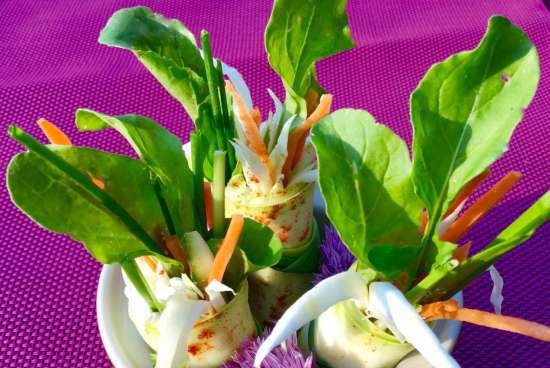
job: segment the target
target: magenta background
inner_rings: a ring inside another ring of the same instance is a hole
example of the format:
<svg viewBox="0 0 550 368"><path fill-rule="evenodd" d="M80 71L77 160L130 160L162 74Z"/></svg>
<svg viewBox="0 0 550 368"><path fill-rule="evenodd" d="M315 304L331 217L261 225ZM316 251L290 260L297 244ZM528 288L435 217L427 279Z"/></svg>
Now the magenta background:
<svg viewBox="0 0 550 368"><path fill-rule="evenodd" d="M99 32L111 13L122 7L144 4L169 17L179 18L196 34L204 27L211 32L215 55L242 71L249 85L255 101L265 113L271 106L265 89L269 86L281 95L281 83L269 67L263 47L263 30L269 16L271 5L270 1L91 1L24 1L2 0L0 6L0 124L3 132L8 123L16 123L43 140L34 122L40 117L46 117L63 128L77 145L87 145L118 152L130 152L128 145L113 132L77 133L72 119L76 108L87 107L111 114L138 113L152 117L186 140L191 126L183 110L144 69L129 52L101 46L96 42ZM538 92L511 142L510 151L495 165L490 183L509 170L520 170L524 175L522 182L492 214L480 224L470 237L478 247L484 244L548 188L550 181L550 149L548 144L550 120L550 14L541 0L387 1L350 0L348 6L353 33L357 46L354 50L320 63L318 68L321 84L335 95L335 106L365 108L410 142L411 132L408 116L408 96L430 65L454 52L474 47L482 35L489 15L497 13L506 15L526 30L538 48L542 67L542 76ZM80 245L63 236L50 234L38 228L10 203L5 187L1 185L0 330L0 367L110 367L99 337L95 315L95 294L100 267ZM548 224L527 243L496 264L505 280L503 313L550 324L549 229ZM464 325L454 356L465 367L550 367L550 345L520 336ZM465 290L465 304L473 308L489 309L490 280L487 273ZM22 149L1 132L1 166L3 172L11 156Z"/></svg>

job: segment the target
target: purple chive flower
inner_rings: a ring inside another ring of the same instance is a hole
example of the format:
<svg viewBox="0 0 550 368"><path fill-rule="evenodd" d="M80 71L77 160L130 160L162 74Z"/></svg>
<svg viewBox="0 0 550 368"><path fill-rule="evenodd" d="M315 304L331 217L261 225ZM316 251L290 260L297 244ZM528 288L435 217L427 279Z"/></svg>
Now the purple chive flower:
<svg viewBox="0 0 550 368"><path fill-rule="evenodd" d="M295 334L284 343L272 351L265 359L261 365L261 368L317 368L312 353L306 358L298 346ZM254 337L242 343L238 351L232 356L231 361L225 363L222 368L249 368L253 367L254 360L257 351L261 344L267 337L271 331L266 329L261 337Z"/></svg>
<svg viewBox="0 0 550 368"><path fill-rule="evenodd" d="M325 225L325 238L321 243L320 250L321 252L319 272L314 274L313 283L316 284L329 277L336 274L347 270L351 266L355 259L341 240L333 226L329 225Z"/></svg>

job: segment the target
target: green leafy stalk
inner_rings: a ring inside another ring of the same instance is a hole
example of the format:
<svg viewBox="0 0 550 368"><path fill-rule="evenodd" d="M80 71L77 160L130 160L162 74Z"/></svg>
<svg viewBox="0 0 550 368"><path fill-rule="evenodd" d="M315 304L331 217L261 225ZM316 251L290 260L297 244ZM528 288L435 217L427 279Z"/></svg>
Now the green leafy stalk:
<svg viewBox="0 0 550 368"><path fill-rule="evenodd" d="M212 185L212 195L213 229L214 238L222 238L225 233L225 165L226 151L216 151L214 154L214 173Z"/></svg>
<svg viewBox="0 0 550 368"><path fill-rule="evenodd" d="M448 247L438 239L436 231L444 213L465 184L482 172L503 154L515 128L523 117L523 112L533 98L540 75L537 51L525 33L504 17L496 16L490 19L486 34L475 50L455 54L446 60L431 67L410 98L411 119L414 128L413 151L414 155L412 176L416 192L427 208L429 222L422 241L422 254L419 265L422 271L428 271L432 264L448 257Z"/></svg>
<svg viewBox="0 0 550 368"><path fill-rule="evenodd" d="M121 263L121 267L136 289L148 304L151 309L155 312L161 312L163 308L161 304L157 299L154 294L139 268L134 258Z"/></svg>
<svg viewBox="0 0 550 368"><path fill-rule="evenodd" d="M164 218L170 235L175 235L176 233L175 227L167 204L162 194L162 191L160 179L158 177L153 179L153 185L155 193Z"/></svg>
<svg viewBox="0 0 550 368"><path fill-rule="evenodd" d="M219 80L213 59L209 35L204 29L201 33L201 38L204 56L204 61L206 73L208 89L209 89L210 101L212 108L215 124L218 128L216 131L217 146L219 150L223 150L225 147L224 134L223 136L224 128L224 124L221 109L218 90L219 88Z"/></svg>
<svg viewBox="0 0 550 368"><path fill-rule="evenodd" d="M233 121L232 117L229 112L228 105L227 97L225 89L225 83L222 68L222 64L220 60L217 60L216 70L218 79L221 104L221 111L225 136L225 140L227 148L228 156L228 163L227 178L226 176L227 181L230 179L231 171L236 166L237 162L235 155L235 151L229 143L228 145L228 141L234 137L233 126Z"/></svg>
<svg viewBox="0 0 550 368"><path fill-rule="evenodd" d="M547 192L509 226L497 236L495 240L482 250L457 266L448 263L438 267L406 294L408 300L413 304L430 302L448 299L461 290L502 256L526 241L532 236L536 229L550 219L550 191Z"/></svg>
<svg viewBox="0 0 550 368"><path fill-rule="evenodd" d="M10 137L18 142L62 172L79 186L83 190L85 194L92 197L109 211L124 224L126 228L152 252L162 254L162 250L158 245L136 220L108 194L103 190L99 189L89 178L52 151L38 142L33 138L18 127L12 125L8 127L8 133Z"/></svg>
<svg viewBox="0 0 550 368"><path fill-rule="evenodd" d="M202 135L199 131L193 131L190 135L192 162L194 173L194 187L195 191L194 206L197 216L198 230L202 237L206 239L207 231L207 225L205 204L204 191L204 178L203 165L206 153L206 144Z"/></svg>

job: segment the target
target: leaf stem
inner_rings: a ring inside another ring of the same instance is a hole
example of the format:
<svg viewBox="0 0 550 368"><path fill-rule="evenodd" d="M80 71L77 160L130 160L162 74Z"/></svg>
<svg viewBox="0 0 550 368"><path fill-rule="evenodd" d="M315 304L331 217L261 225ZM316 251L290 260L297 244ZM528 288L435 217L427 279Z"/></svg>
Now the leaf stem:
<svg viewBox="0 0 550 368"><path fill-rule="evenodd" d="M223 124L218 90L219 86L219 79L217 75L213 60L209 35L207 31L204 29L201 33L201 38L204 55L204 60L206 75L213 115L214 125L219 128L215 130L218 149L222 150L225 146L223 137L220 131L220 127L223 131Z"/></svg>
<svg viewBox="0 0 550 368"><path fill-rule="evenodd" d="M162 250L159 246L133 217L108 194L103 190L99 189L90 179L89 177L81 172L51 150L37 141L21 129L13 125L8 127L8 133L10 137L24 146L30 151L40 156L65 174L108 210L123 223L134 236L138 239L150 250L156 253L163 254Z"/></svg>
<svg viewBox="0 0 550 368"><path fill-rule="evenodd" d="M215 238L223 238L225 231L225 167L226 151L215 151L214 154L213 170L212 193L213 221L213 232Z"/></svg>
<svg viewBox="0 0 550 368"><path fill-rule="evenodd" d="M162 193L161 181L159 177L153 178L153 185L154 191L160 207L166 224L170 235L175 235L176 232L172 217L165 199Z"/></svg>
<svg viewBox="0 0 550 368"><path fill-rule="evenodd" d="M163 308L162 306L155 296L153 292L139 268L135 259L131 259L120 263L125 273L141 296L145 299L151 309L155 312L161 312Z"/></svg>
<svg viewBox="0 0 550 368"><path fill-rule="evenodd" d="M206 238L207 229L206 214L204 195L204 175L203 166L205 158L205 149L206 149L203 135L198 131L193 131L190 135L191 147L192 163L194 171L194 190L195 210L197 214L198 224L198 229L203 238Z"/></svg>
<svg viewBox="0 0 550 368"><path fill-rule="evenodd" d="M222 64L220 60L217 60L216 68L219 86L219 90L221 105L221 110L223 122L223 126L225 137L225 145L224 149L228 152L228 167L229 169L227 173L229 179L231 174L231 170L236 166L236 159L234 150L232 146L228 143L234 136L233 126L227 103L227 97L225 89L225 84L223 74Z"/></svg>

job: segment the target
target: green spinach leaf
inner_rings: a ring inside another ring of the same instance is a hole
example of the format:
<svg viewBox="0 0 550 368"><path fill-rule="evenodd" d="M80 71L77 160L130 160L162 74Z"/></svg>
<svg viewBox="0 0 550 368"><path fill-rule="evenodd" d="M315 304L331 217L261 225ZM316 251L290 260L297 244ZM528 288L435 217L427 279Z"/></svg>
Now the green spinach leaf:
<svg viewBox="0 0 550 368"><path fill-rule="evenodd" d="M204 63L193 36L181 23L173 19L169 20L145 7L140 6L120 10L113 14L100 34L99 42L106 45L127 49L132 51L144 65L168 91L175 98L182 104L192 119L196 120L198 116L198 106L208 98L208 89L206 81Z"/></svg>
<svg viewBox="0 0 550 368"><path fill-rule="evenodd" d="M275 0L271 16L265 32L265 44L270 64L283 80L289 96L294 103L294 109L298 110L301 99L305 97L308 90L322 91L315 78L315 62L322 59L348 49L354 46L345 9L347 0L329 0L307 1ZM292 111L296 113L305 113L302 105L302 111Z"/></svg>
<svg viewBox="0 0 550 368"><path fill-rule="evenodd" d="M422 206L415 194L411 179L411 162L406 144L387 127L377 123L369 113L360 110L344 109L333 113L312 128L312 141L317 153L319 165L319 185L326 204L327 214L344 242L357 259L389 277L395 277L395 267L380 259L388 254L393 254L405 249L401 254L405 259L399 264L407 264L417 256L418 252L408 250L421 242L418 230Z"/></svg>
<svg viewBox="0 0 550 368"><path fill-rule="evenodd" d="M539 78L539 67L536 49L525 34L504 17L496 16L490 19L488 29L481 43L472 51L455 54L446 60L431 67L411 97L411 116L414 129L413 152L413 179L417 194L425 203L430 219L423 242L427 252L433 252L429 245L443 214L464 185L483 171L505 151L513 131L523 116L523 112L533 97Z"/></svg>
<svg viewBox="0 0 550 368"><path fill-rule="evenodd" d="M195 230L194 188L193 175L183 152L181 143L179 139L154 121L142 116L136 115L110 116L86 109L78 109L76 115L76 125L80 131L97 131L109 127L116 129L131 145L136 152L150 169L160 179L161 195L167 203L177 236L182 239L183 233Z"/></svg>
<svg viewBox="0 0 550 368"><path fill-rule="evenodd" d="M7 183L12 201L24 212L43 227L55 232L67 234L76 240L84 243L89 252L101 263L119 263L146 254L154 254L162 257L162 251L159 246L166 231L166 226L151 184L148 168L139 161L126 157L86 148L53 146L49 149L41 145L16 128L12 128L12 134L32 148L30 152L17 154L10 163L7 172ZM91 183L92 176L105 182L105 188L101 190Z"/></svg>

